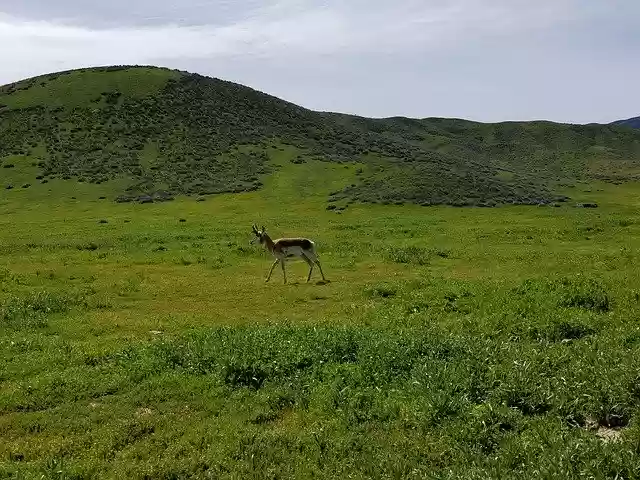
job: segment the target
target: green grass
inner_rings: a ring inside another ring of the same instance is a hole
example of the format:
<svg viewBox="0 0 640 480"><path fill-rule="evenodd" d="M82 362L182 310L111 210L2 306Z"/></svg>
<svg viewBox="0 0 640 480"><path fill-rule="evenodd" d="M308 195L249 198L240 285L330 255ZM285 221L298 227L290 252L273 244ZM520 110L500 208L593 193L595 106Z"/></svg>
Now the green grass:
<svg viewBox="0 0 640 480"><path fill-rule="evenodd" d="M640 435L640 303L638 185L580 184L564 191L577 201L599 203L598 209L511 206L492 209L351 204L346 210L327 210L326 196L352 182L363 165L311 161L295 164L297 149L286 147L267 166L272 172L257 191L140 205L109 200L122 186L109 180L96 186L58 178L39 188L0 190L0 477L9 478L638 478ZM252 223L264 224L274 236L303 235L314 238L329 284L306 283L306 263L289 263L287 286L277 270L269 284L263 282L272 259L250 241ZM16 184L32 167L18 158L8 173Z"/></svg>
<svg viewBox="0 0 640 480"><path fill-rule="evenodd" d="M119 95L134 98L142 98L159 93L164 87L169 79L178 77L177 73L169 70L154 68L141 67L134 69L121 69L113 68L89 69L72 71L32 78L7 89L7 95L3 96L3 103L10 109L27 109L46 105L51 108L85 108L99 99L98 105L104 106L111 102L117 102ZM109 96L112 91L121 94Z"/></svg>
<svg viewBox="0 0 640 480"><path fill-rule="evenodd" d="M295 166L316 160L359 167L351 182L325 194L333 209L343 209L354 203L493 206L503 204L546 204L567 199L562 186L584 181L620 182L640 179L640 131L616 125L566 125L547 122L515 122L484 124L456 119L370 119L338 114L314 112L235 83L167 69L122 66L87 69L51 74L0 87L0 163L4 168L18 160L34 165L27 182L36 189L53 180L73 180L83 183L119 182L109 199L121 201L167 201L177 196L256 191L263 186L271 164L281 160L283 148Z"/></svg>

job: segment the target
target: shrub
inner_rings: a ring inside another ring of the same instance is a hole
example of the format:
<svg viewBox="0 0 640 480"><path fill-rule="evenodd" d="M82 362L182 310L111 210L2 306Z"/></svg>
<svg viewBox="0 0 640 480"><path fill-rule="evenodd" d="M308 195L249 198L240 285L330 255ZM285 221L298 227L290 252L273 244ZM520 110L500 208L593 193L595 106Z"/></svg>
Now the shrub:
<svg viewBox="0 0 640 480"><path fill-rule="evenodd" d="M401 264L424 265L428 264L434 252L431 250L423 247L415 246L411 246L407 247L389 247L386 251L386 258L392 262Z"/></svg>
<svg viewBox="0 0 640 480"><path fill-rule="evenodd" d="M606 312L610 310L610 299L605 289L598 281L591 279L565 279L559 282L561 293L560 306L571 308L579 308L594 311L600 313Z"/></svg>
<svg viewBox="0 0 640 480"><path fill-rule="evenodd" d="M384 284L380 285L365 288L365 295L376 298L374 297L388 298L393 297L397 295L398 291L397 287L389 285Z"/></svg>
<svg viewBox="0 0 640 480"><path fill-rule="evenodd" d="M46 292L35 292L23 297L11 297L0 306L0 326L4 326L16 329L23 329L42 328L47 326L47 316L54 314L66 312L74 306L81 304L85 299L77 294L65 294Z"/></svg>
<svg viewBox="0 0 640 480"><path fill-rule="evenodd" d="M75 247L79 250L92 251L96 251L99 247L96 243L92 242L88 243L79 244Z"/></svg>

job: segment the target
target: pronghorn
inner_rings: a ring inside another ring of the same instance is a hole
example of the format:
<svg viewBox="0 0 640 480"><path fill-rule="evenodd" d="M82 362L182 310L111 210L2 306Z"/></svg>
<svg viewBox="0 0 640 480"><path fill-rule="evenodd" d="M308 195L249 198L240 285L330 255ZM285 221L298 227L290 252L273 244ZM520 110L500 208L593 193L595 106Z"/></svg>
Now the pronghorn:
<svg viewBox="0 0 640 480"><path fill-rule="evenodd" d="M320 270L323 280L326 281L322 268L316 254L314 242L306 238L283 238L273 241L268 235L264 226L260 230L254 225L252 225L253 232L259 241L276 259L270 268L269 273L265 281L268 282L276 265L280 262L282 269L285 285L287 282L285 267L285 262L287 258L294 257L300 257L309 265L310 269L307 279L307 284L310 280L314 265L317 264Z"/></svg>

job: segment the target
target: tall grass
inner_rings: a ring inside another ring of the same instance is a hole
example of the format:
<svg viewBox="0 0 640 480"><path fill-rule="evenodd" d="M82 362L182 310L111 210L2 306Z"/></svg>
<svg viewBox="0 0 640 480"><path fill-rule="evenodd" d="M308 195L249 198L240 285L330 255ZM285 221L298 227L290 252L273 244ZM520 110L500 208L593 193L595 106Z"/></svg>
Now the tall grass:
<svg viewBox="0 0 640 480"><path fill-rule="evenodd" d="M83 304L85 300L83 295L79 293L64 293L41 291L36 291L21 297L15 296L10 297L0 304L0 327L8 327L14 329L23 329L27 330L35 328L42 328L47 326L47 317L51 315L68 312L73 307Z"/></svg>
<svg viewBox="0 0 640 480"><path fill-rule="evenodd" d="M349 327L248 327L206 329L170 340L161 340L85 360L84 365L68 364L63 373L47 376L11 401L4 395L3 411L57 409L113 397L116 411L121 403L134 406L154 405L161 410L193 397L195 412L184 414L197 416L214 430L208 433L182 425L180 417L135 413L128 422L116 427L120 441L70 447L75 464L103 470L100 458L130 458L133 463L119 462L119 467L142 479L141 464L130 455L148 456L168 437L182 445L183 458L177 451L167 454L184 467L179 476L207 477L207 471L227 472L230 476L263 475L266 467L299 479L311 474L334 478L346 470L359 476L395 477L448 476L461 477L509 471L513 478L530 478L545 470L549 476L570 476L578 472L599 476L615 472L630 478L639 471L640 463L627 455L634 443L631 430L623 443L608 448L584 428L591 417L602 427L627 426L640 407L638 390L639 352L615 338L584 338L568 343L541 344L537 339L483 338L451 333L436 327L401 329ZM102 438L110 427L91 422L86 438ZM231 450L223 454L209 443L221 434ZM573 450L571 462L562 461L562 454ZM557 455L556 464L548 464L550 455ZM395 441L402 449L390 448Z"/></svg>

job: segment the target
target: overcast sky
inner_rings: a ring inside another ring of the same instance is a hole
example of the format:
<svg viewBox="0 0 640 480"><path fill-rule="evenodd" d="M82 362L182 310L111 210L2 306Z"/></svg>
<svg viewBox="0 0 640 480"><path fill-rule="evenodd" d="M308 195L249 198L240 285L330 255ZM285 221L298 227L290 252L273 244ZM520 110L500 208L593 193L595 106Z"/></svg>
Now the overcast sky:
<svg viewBox="0 0 640 480"><path fill-rule="evenodd" d="M578 123L603 122L640 115L640 0L166 0L0 0L0 85L38 74L80 67L116 64L145 64L178 68L241 83L312 109L353 113L367 116L458 117L484 121L543 119Z"/></svg>

